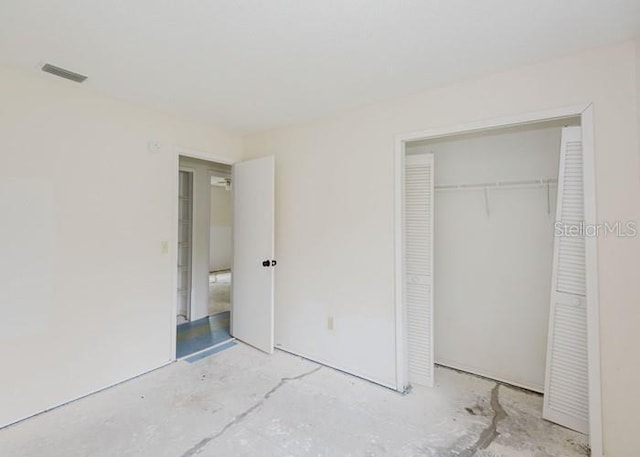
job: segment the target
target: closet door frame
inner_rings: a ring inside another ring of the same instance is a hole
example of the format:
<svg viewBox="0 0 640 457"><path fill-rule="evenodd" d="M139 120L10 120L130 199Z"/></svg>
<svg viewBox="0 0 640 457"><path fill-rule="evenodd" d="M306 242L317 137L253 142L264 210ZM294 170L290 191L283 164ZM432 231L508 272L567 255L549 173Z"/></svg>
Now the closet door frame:
<svg viewBox="0 0 640 457"><path fill-rule="evenodd" d="M396 390L403 392L408 389L407 334L406 310L403 302L404 292L404 247L403 194L405 158L406 154L405 147L407 142L453 136L460 134L476 132L561 119L579 117L582 129L584 180L584 223L588 225L597 223L596 212L594 129L592 103L496 119L396 135L395 142L394 190L395 256L395 314ZM589 409L589 437L592 457L602 457L602 421L600 357L598 266L596 237L585 237L586 272L586 306L587 310Z"/></svg>

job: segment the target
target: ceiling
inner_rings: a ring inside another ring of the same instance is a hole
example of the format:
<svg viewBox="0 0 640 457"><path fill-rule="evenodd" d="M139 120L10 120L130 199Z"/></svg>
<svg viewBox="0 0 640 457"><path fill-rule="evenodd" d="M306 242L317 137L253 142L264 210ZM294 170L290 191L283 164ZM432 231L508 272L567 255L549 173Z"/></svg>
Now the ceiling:
<svg viewBox="0 0 640 457"><path fill-rule="evenodd" d="M26 67L36 71L45 61L90 76L84 84L119 98L149 105L246 134L318 117L507 68L567 54L640 35L640 0L205 0L64 0L1 0L0 5L0 63Z"/></svg>

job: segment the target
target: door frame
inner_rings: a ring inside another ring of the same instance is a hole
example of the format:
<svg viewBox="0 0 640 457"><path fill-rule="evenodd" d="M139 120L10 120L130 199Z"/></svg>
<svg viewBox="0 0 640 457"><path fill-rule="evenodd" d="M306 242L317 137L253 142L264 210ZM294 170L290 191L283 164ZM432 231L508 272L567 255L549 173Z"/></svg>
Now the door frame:
<svg viewBox="0 0 640 457"><path fill-rule="evenodd" d="M169 235L168 246L169 263L171 267L170 328L169 361L173 362L177 360L176 354L177 340L177 311L178 307L177 290L178 280L177 271L178 251L177 247L178 241L178 208L179 200L178 196L179 176L180 167L179 160L180 156L228 165L232 165L240 160L208 154L204 152L197 151L181 148L174 149L172 160L172 177L171 194L170 198L172 202L172 214L171 218L172 228Z"/></svg>
<svg viewBox="0 0 640 457"><path fill-rule="evenodd" d="M405 391L408 386L408 378L405 307L403 301L404 292L403 215L403 204L404 165L406 152L406 143L413 141L457 136L457 135L575 117L581 118L584 161L584 177L585 225L597 224L596 211L594 124L592 103L579 105L494 119L395 135L394 173L395 293L395 316L396 390ZM597 237L585 237L586 275L587 292L586 297L588 344L589 424L589 437L592 456L599 457L603 456L602 427L601 381L600 370L599 297L597 247Z"/></svg>

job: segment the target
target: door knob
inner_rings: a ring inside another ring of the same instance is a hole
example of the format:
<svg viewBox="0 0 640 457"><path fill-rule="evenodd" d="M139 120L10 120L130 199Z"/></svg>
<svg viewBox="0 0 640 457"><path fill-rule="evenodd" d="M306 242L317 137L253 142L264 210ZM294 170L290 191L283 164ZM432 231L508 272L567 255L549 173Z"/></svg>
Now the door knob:
<svg viewBox="0 0 640 457"><path fill-rule="evenodd" d="M262 262L262 266L264 267L268 267L272 265L271 264L270 260L265 260Z"/></svg>

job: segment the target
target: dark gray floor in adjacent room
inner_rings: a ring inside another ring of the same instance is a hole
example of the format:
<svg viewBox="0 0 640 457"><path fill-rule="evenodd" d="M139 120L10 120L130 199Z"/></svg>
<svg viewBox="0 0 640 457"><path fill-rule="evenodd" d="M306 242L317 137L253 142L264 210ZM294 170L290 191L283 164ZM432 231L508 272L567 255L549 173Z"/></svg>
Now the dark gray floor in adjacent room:
<svg viewBox="0 0 640 457"><path fill-rule="evenodd" d="M177 330L177 335L176 358L182 358L231 339L229 331L230 315L230 311L225 311L220 313L190 322L178 325Z"/></svg>

